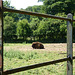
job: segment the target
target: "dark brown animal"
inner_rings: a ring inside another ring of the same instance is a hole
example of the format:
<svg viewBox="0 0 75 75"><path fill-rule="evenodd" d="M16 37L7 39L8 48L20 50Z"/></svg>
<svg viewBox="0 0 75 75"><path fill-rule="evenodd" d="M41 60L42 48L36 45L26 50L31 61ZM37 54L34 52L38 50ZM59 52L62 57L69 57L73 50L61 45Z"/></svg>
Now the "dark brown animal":
<svg viewBox="0 0 75 75"><path fill-rule="evenodd" d="M38 42L33 42L32 45L33 48L36 49L44 49L44 45L42 43Z"/></svg>

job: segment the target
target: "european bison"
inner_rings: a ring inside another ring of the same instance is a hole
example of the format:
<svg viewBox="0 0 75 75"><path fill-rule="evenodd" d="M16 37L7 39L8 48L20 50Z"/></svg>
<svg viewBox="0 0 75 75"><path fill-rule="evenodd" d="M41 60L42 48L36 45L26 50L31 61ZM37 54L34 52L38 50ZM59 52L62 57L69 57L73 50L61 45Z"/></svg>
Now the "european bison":
<svg viewBox="0 0 75 75"><path fill-rule="evenodd" d="M42 43L38 42L33 42L32 45L33 48L36 49L44 49L44 45Z"/></svg>

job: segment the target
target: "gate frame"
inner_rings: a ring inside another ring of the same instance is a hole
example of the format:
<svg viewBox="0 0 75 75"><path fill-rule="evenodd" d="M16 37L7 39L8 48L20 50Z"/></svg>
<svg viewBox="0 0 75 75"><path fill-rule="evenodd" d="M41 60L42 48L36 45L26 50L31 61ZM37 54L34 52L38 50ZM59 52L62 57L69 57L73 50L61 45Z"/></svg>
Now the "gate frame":
<svg viewBox="0 0 75 75"><path fill-rule="evenodd" d="M67 62L67 75L73 75L73 40L72 42L73 35L72 37L73 29L72 31L73 27L73 22L69 21L67 21L67 57L70 58ZM73 20L73 16L70 12L67 16L69 18L72 20Z"/></svg>
<svg viewBox="0 0 75 75"><path fill-rule="evenodd" d="M2 74L3 70L3 2L4 1L0 0L0 75Z"/></svg>
<svg viewBox="0 0 75 75"><path fill-rule="evenodd" d="M75 55L73 58L73 50L72 46L73 48L72 37L72 26L74 21L75 23L75 20L73 20L73 17L71 13L67 15L69 16L67 18L55 16L54 15L42 14L34 12L24 11L16 10L3 7L3 2L4 1L0 0L0 29L2 29L0 33L1 34L0 37L1 35L0 42L0 49L1 47L0 52L1 57L2 55L2 66L0 68L1 72L0 73L3 73L1 74L6 75L18 72L23 71L24 71L36 68L49 65L51 64L55 64L60 62L67 61L67 75L73 75L73 59L75 59ZM13 12L23 14L37 16L48 18L52 18L56 19L65 20L67 21L67 57L65 58L52 61L41 63L27 66L14 69L5 71L3 71L3 12L5 12L5 11L9 12Z"/></svg>

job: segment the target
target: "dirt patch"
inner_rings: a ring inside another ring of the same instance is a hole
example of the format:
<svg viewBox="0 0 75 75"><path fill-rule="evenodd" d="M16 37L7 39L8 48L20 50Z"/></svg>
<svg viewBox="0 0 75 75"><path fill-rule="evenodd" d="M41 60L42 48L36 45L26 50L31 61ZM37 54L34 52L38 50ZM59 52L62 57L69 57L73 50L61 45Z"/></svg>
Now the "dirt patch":
<svg viewBox="0 0 75 75"><path fill-rule="evenodd" d="M51 43L49 44L44 44L45 49L41 49L41 50L50 51L67 51L67 44L65 43ZM7 50L17 50L24 51L35 50L30 46L32 45L26 45L22 44L24 45L18 45L20 44L16 45L15 44L11 46L4 46L4 49ZM75 43L73 43L73 51L75 51ZM36 50L38 50L37 48Z"/></svg>

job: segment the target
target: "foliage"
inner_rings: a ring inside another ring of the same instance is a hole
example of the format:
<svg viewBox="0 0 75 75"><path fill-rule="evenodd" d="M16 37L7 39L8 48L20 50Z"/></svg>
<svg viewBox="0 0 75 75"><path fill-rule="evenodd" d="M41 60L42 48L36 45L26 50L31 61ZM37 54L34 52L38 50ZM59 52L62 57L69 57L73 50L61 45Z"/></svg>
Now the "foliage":
<svg viewBox="0 0 75 75"><path fill-rule="evenodd" d="M66 14L71 13L73 13L74 15L75 11L74 7L75 5L75 1L73 0L46 0L44 1L44 5L45 11L44 9L45 13L50 14L54 14L55 15L57 13L61 12L65 12Z"/></svg>
<svg viewBox="0 0 75 75"><path fill-rule="evenodd" d="M4 21L4 39L6 39L6 40L10 38L10 40L13 36L14 35L16 34L16 23L15 23L13 18L9 16L5 16Z"/></svg>
<svg viewBox="0 0 75 75"><path fill-rule="evenodd" d="M67 26L65 21L57 20L46 18L33 16L22 14L15 13L5 12L4 15L4 19L5 17L6 21L4 21L4 35L5 39L7 35L8 38L8 34L10 39L10 36L14 37L15 34L16 39L21 40L19 39L23 40L21 39L25 40L38 41L43 41L44 43L44 41L48 42L46 41L51 42L66 42L66 36L67 28L66 28ZM30 6L25 9L20 8L22 9L20 10L26 11L30 11L40 13L50 14L62 17L67 17L68 12L69 13L73 13L71 14L75 15L75 8L74 10L75 4L75 0L40 0L43 1L43 5L38 5L40 6L34 5L36 6ZM4 1L3 3L5 7L10 8L14 8L15 10L15 7L10 6L10 2L8 1ZM75 28L75 23L72 24L74 24L73 27L73 40L75 43L75 33L74 35L75 31L74 32ZM10 18L8 19L6 19L7 15L9 17L12 17L12 19L10 22ZM7 28L8 25L9 31ZM12 39L14 40L14 38L11 38ZM17 38L18 37L20 38Z"/></svg>
<svg viewBox="0 0 75 75"><path fill-rule="evenodd" d="M8 0L4 1L3 2L3 6L9 8L15 8L12 6L10 6L10 1L6 1Z"/></svg>
<svg viewBox="0 0 75 75"><path fill-rule="evenodd" d="M39 2L43 1L42 2L46 0L39 0L37 1Z"/></svg>
<svg viewBox="0 0 75 75"><path fill-rule="evenodd" d="M43 5L38 6L37 5L33 6L32 7L30 6L24 10L36 12L41 12L42 6Z"/></svg>
<svg viewBox="0 0 75 75"><path fill-rule="evenodd" d="M22 38L26 40L28 36L29 37L31 35L30 32L31 34L31 29L30 28L27 20L25 19L21 19L23 20L19 20L19 22L17 24L17 35L21 37L24 37Z"/></svg>

